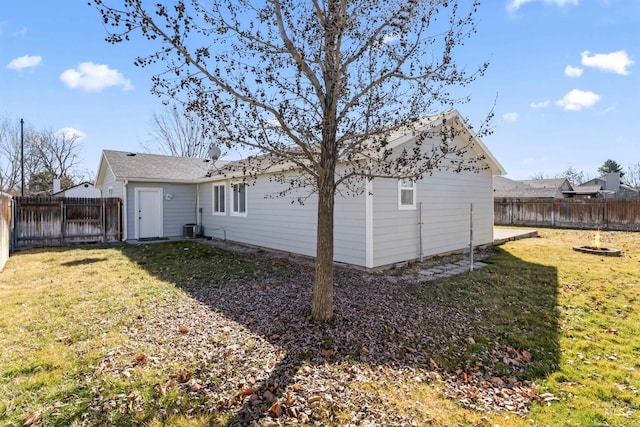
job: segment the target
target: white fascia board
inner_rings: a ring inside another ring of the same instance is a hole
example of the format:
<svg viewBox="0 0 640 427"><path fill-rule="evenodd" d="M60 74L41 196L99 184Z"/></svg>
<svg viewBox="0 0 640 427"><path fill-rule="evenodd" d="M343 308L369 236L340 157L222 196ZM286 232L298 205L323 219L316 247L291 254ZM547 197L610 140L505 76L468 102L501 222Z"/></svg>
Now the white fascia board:
<svg viewBox="0 0 640 427"><path fill-rule="evenodd" d="M157 183L180 184L193 184L199 181L192 179L184 180L160 178L154 178L132 177L115 177L119 181L127 181L153 183Z"/></svg>

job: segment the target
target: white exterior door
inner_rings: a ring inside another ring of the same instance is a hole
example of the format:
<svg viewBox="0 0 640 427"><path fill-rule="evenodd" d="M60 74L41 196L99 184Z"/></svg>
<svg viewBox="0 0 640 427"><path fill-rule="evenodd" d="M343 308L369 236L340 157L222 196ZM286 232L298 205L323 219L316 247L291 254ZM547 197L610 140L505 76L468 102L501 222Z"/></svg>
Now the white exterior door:
<svg viewBox="0 0 640 427"><path fill-rule="evenodd" d="M137 239L151 238L158 238L163 236L162 229L162 189L154 188L136 188L136 207L135 205Z"/></svg>

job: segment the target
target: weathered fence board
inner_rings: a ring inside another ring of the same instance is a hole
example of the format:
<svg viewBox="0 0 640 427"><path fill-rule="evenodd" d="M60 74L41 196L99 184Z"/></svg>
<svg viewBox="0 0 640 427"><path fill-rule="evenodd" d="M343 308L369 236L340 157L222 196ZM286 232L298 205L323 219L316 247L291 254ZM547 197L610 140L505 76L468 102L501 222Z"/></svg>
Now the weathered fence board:
<svg viewBox="0 0 640 427"><path fill-rule="evenodd" d="M11 195L4 193L0 193L0 271L2 270L9 256L11 248L10 244L12 213L11 207L12 205Z"/></svg>
<svg viewBox="0 0 640 427"><path fill-rule="evenodd" d="M14 230L13 237L15 249L19 249L35 247L60 246L72 243L105 242L121 240L122 230L122 204L120 198L68 198L46 197L15 197L14 202Z"/></svg>
<svg viewBox="0 0 640 427"><path fill-rule="evenodd" d="M579 228L590 229L601 228L607 230L640 231L640 199L523 199L502 198L494 200L494 224L501 225L543 226L566 228Z"/></svg>

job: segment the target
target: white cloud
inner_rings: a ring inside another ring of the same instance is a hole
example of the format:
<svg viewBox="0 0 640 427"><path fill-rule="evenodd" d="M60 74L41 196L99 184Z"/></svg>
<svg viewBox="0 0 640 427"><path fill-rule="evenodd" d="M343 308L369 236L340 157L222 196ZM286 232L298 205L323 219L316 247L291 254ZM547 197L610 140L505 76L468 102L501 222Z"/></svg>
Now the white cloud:
<svg viewBox="0 0 640 427"><path fill-rule="evenodd" d="M543 100L545 101L534 102L530 104L531 108L536 109L544 109L548 107L550 103L550 101L548 100Z"/></svg>
<svg viewBox="0 0 640 427"><path fill-rule="evenodd" d="M597 68L603 71L613 72L617 74L626 75L630 74L630 71L626 69L634 63L634 61L630 59L624 50L617 51L607 54L598 54L590 55L589 51L581 52L582 62L584 66Z"/></svg>
<svg viewBox="0 0 640 427"><path fill-rule="evenodd" d="M75 137L77 140L81 140L85 138L86 138L87 134L84 132L74 128L70 127L66 127L60 129L55 132L58 137L71 138Z"/></svg>
<svg viewBox="0 0 640 427"><path fill-rule="evenodd" d="M17 70L22 70L26 68L32 68L36 67L41 64L42 60L42 56L32 56L26 55L21 57L15 58L7 64L6 68Z"/></svg>
<svg viewBox="0 0 640 427"><path fill-rule="evenodd" d="M123 76L118 70L109 68L106 64L96 64L92 62L84 62L79 64L76 69L69 69L63 72L60 76L61 81L71 88L79 88L86 91L93 92L99 92L108 87L117 86L121 86L123 90L133 90L134 88L130 81Z"/></svg>
<svg viewBox="0 0 640 427"><path fill-rule="evenodd" d="M522 6L528 3L531 3L535 1L541 1L547 4L556 5L562 7L568 5L578 5L579 0L510 0L507 4L507 8L510 12L514 12L518 10Z"/></svg>
<svg viewBox="0 0 640 427"><path fill-rule="evenodd" d="M535 0L510 0L507 5L507 9L512 12L514 12L520 8L523 5L531 2Z"/></svg>
<svg viewBox="0 0 640 427"><path fill-rule="evenodd" d="M16 37L22 37L26 36L27 32L27 28L26 27L22 27L19 31L12 32L11 35L11 36Z"/></svg>
<svg viewBox="0 0 640 427"><path fill-rule="evenodd" d="M399 39L400 38L398 34L396 33L388 33L383 37L382 42L384 44L389 44Z"/></svg>
<svg viewBox="0 0 640 427"><path fill-rule="evenodd" d="M503 114L502 119L508 122L513 122L517 121L519 116L517 112L511 112Z"/></svg>
<svg viewBox="0 0 640 427"><path fill-rule="evenodd" d="M579 77L583 74L583 69L578 67L574 67L569 65L565 68L564 74L569 77Z"/></svg>
<svg viewBox="0 0 640 427"><path fill-rule="evenodd" d="M594 105L599 101L601 97L595 93L590 91L583 91L575 89L566 94L562 99L556 101L556 104L566 110L574 111L578 111L583 108L590 107Z"/></svg>

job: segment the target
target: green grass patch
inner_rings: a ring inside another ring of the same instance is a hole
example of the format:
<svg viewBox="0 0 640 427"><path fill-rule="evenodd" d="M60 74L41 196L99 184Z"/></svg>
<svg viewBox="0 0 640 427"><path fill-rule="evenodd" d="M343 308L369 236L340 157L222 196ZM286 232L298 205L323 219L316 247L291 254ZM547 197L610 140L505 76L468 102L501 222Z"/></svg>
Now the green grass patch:
<svg viewBox="0 0 640 427"><path fill-rule="evenodd" d="M295 265L248 255L238 255L193 241L143 245L35 250L14 254L0 274L0 410L0 426L35 426L123 425L176 426L227 425L233 418L230 413L198 412L204 403L178 387L161 389L167 378L186 368L195 378L197 368L182 360L160 366L131 364L132 354L150 352L151 343L132 343L127 333L160 304L180 304L193 297L188 292L195 288L233 286L236 282L258 278L273 279L295 277ZM446 359L436 361L445 370L478 363L504 375L509 374L491 353L499 345L531 352L531 361L516 372L519 378L535 381L540 393L551 393L558 399L535 405L525 417L502 413L486 414L466 410L447 398L436 383L408 381L399 385L383 381L352 386L370 388L372 404L387 405L390 411L412 416L420 425L581 426L640 426L640 335L636 332L640 321L640 236L636 233L602 232L603 245L623 250L625 257L610 258L575 252L571 246L591 244L594 232L540 229L540 238L511 242L500 247L485 268L454 277L415 285L410 291L417 301L462 312L472 320L464 336L451 337ZM116 375L109 368L111 363L131 366L128 376ZM328 336L319 345L328 351L334 344ZM222 334L207 338L213 342L229 340ZM353 422L336 414L336 421ZM247 341L248 352L257 344ZM225 381L223 375L208 381Z"/></svg>
<svg viewBox="0 0 640 427"><path fill-rule="evenodd" d="M193 286L217 286L250 277L277 277L296 272L267 261L262 262L235 255L223 250L193 242L171 242L151 245L60 249L42 249L18 253L12 256L0 276L0 345L3 349L0 362L0 424L10 426L35 425L58 426L81 425L162 425L169 419L173 425L202 425L215 418L216 414L191 414L198 402L177 389L160 396L154 390L160 378L165 378L176 367L149 368L144 371L134 371L126 382L101 369L105 355L125 344L131 346L123 329L134 325L160 301L172 300L178 305L189 296L183 291Z"/></svg>

